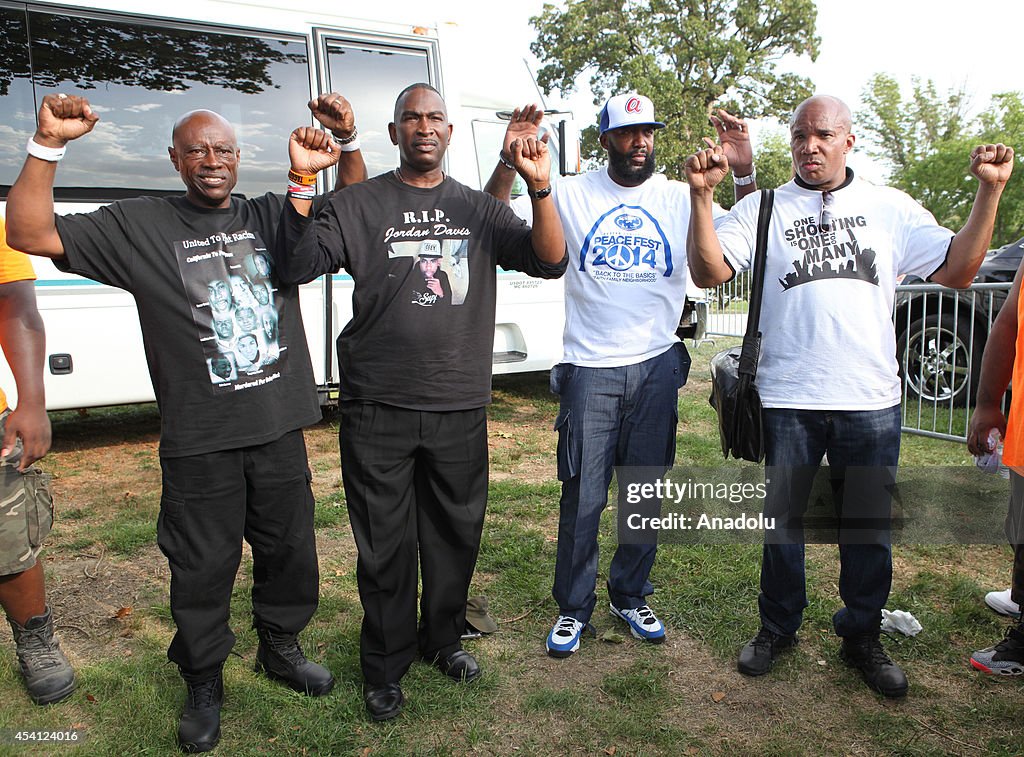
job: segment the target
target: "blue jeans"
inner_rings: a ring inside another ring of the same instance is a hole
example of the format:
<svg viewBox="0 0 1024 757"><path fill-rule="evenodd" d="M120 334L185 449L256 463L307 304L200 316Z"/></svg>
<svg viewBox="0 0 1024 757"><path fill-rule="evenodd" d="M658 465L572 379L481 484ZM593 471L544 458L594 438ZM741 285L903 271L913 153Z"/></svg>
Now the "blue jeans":
<svg viewBox="0 0 1024 757"><path fill-rule="evenodd" d="M559 528L553 596L563 614L588 623L596 603L595 587L598 567L598 529L601 514L606 505L612 473L616 466L645 467L660 476L672 466L675 456L675 435L678 413L678 390L685 382L690 361L681 342L660 355L637 364L611 368L590 368L561 363L551 370L551 390L561 397L560 411L554 426L558 433L558 475L562 483ZM648 578L655 557L656 544L619 544L612 560L608 580L609 599L619 608L634 608L646 605L645 597L654 592ZM619 482L619 510L624 506L625 487Z"/></svg>
<svg viewBox="0 0 1024 757"><path fill-rule="evenodd" d="M878 411L837 411L769 408L764 411L767 492L764 515L782 521L806 508L813 473L827 452L834 488L844 483L846 467L861 466L894 471L900 454L900 406L896 406ZM878 538L868 543L849 543L839 533L840 569L839 593L845 604L833 617L834 628L840 637L878 632L882 612L891 587L892 563L888 525L878 530ZM805 549L800 537L781 544L766 534L763 555L759 609L762 625L777 634L792 635L798 630L807 603L805 581ZM870 510L889 516L891 499L889 493L879 486ZM798 522L788 536L803 534ZM850 487L860 483L850 476Z"/></svg>

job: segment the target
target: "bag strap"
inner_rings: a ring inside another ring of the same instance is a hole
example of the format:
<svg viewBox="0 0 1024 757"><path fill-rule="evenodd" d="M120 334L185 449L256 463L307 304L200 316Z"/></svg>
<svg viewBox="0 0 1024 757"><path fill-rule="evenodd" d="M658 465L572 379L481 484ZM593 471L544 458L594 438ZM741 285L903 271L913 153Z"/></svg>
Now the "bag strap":
<svg viewBox="0 0 1024 757"><path fill-rule="evenodd" d="M737 373L755 378L760 348L761 333L758 329L759 324L767 255L767 241L774 201L774 189L764 189L761 193L750 293L748 317Z"/></svg>

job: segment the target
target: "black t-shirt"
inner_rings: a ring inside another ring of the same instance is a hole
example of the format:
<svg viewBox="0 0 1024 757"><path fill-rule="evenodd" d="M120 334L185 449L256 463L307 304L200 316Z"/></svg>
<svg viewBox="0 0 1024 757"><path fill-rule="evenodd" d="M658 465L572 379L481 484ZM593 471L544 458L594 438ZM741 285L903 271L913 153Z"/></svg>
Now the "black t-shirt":
<svg viewBox="0 0 1024 757"><path fill-rule="evenodd" d="M57 267L131 292L137 305L148 365L161 413L161 456L186 456L271 442L289 431L316 423L321 417L299 306L298 287L281 285L272 268L273 255L266 245L275 240L284 198L269 194L247 201L233 198L228 209L203 209L183 198L141 198L114 203L88 214L57 217L57 226L67 258L56 261Z"/></svg>
<svg viewBox="0 0 1024 757"><path fill-rule="evenodd" d="M354 280L353 317L338 338L341 399L378 402L412 409L438 411L473 409L489 403L497 283L496 266L544 278L558 278L565 271L566 259L554 266L539 260L533 251L531 229L509 207L448 177L436 187L420 188L401 183L391 172L334 193L316 220L286 211L275 250L281 280L298 284L344 267ZM443 297L431 298L422 258L438 260Z"/></svg>

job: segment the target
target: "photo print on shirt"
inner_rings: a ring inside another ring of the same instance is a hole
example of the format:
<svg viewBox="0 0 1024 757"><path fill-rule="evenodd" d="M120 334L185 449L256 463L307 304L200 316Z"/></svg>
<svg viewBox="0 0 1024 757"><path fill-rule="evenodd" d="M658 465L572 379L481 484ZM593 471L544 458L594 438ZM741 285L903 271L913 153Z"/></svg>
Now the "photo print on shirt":
<svg viewBox="0 0 1024 757"><path fill-rule="evenodd" d="M451 305L462 305L465 301L469 290L470 278L468 259L468 239L452 240L423 239L416 241L393 242L388 245L389 259L409 258L410 262L406 281L410 304L419 307L445 307Z"/></svg>
<svg viewBox="0 0 1024 757"><path fill-rule="evenodd" d="M192 239L175 242L175 253L182 281L190 301L211 384L216 392L250 389L280 378L279 363L287 347L281 343L278 327L280 302L276 297L270 277L270 259L265 246L257 233L244 230L232 233L219 233L203 239Z"/></svg>

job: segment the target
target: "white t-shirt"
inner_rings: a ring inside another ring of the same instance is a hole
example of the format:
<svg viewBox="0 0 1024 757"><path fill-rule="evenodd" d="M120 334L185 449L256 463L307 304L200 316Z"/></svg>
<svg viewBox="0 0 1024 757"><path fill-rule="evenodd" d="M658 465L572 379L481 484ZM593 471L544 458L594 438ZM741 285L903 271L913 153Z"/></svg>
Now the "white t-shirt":
<svg viewBox="0 0 1024 757"><path fill-rule="evenodd" d="M553 196L560 215L569 252L569 263L565 276L564 362L587 367L613 367L636 364L662 353L680 340L675 336L689 280L685 244L690 212L689 186L658 173L636 188L617 185L603 169L586 174L562 179L553 184ZM531 223L532 207L526 195L513 202L513 211ZM726 212L716 206L716 216Z"/></svg>
<svg viewBox="0 0 1024 757"><path fill-rule="evenodd" d="M876 410L899 404L901 396L892 313L898 275L911 274L926 279L944 263L953 232L938 225L932 215L904 192L855 179L832 193L832 232L818 233L824 193L790 182L776 190L769 237L760 328L763 343L756 381L764 407L848 410ZM718 235L727 259L737 272L751 267L761 193L743 199L718 226Z"/></svg>

